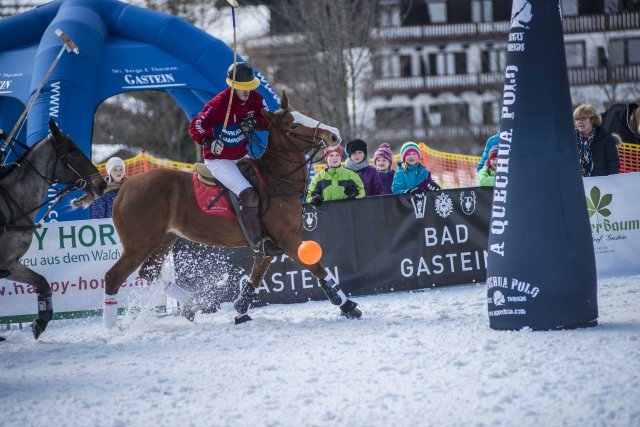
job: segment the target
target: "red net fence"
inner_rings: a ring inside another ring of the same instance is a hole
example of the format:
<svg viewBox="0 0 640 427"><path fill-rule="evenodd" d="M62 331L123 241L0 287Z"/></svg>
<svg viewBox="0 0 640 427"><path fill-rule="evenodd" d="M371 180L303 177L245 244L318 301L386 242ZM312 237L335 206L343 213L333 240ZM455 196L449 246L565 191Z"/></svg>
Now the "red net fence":
<svg viewBox="0 0 640 427"><path fill-rule="evenodd" d="M427 169L431 171L434 180L444 188L472 187L477 186L477 174L476 170L480 157L467 155L449 153L435 150L430 148L421 141L420 145L422 152L423 163ZM126 172L127 177L131 176L157 168L167 168L177 170L192 171L194 164L173 161L154 157L144 152L136 156L125 160ZM634 172L640 171L640 145L623 143L618 149L620 159L621 173ZM106 176L105 163L97 165L99 170ZM316 173L324 167L322 163L316 163L315 167ZM395 154L394 167L400 160L399 155Z"/></svg>

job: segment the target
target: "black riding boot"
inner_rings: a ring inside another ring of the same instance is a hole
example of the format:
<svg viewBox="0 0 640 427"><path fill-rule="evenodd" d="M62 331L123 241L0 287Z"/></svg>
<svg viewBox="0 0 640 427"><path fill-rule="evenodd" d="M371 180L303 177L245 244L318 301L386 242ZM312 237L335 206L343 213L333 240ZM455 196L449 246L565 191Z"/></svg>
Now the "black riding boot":
<svg viewBox="0 0 640 427"><path fill-rule="evenodd" d="M241 208L242 219L244 223L251 248L256 252L256 256L262 257L269 256L276 256L281 255L285 252L279 247L268 237L264 237L262 225L259 216L259 197L255 189L251 188L247 188L240 193L239 197Z"/></svg>

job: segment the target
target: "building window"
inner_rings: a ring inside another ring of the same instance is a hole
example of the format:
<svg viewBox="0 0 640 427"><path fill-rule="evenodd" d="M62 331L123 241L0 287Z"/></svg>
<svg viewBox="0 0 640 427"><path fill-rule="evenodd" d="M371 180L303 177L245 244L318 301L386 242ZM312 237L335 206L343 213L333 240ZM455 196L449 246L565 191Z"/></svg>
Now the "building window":
<svg viewBox="0 0 640 427"><path fill-rule="evenodd" d="M431 1L427 4L429 19L431 24L447 23L447 7L446 0L435 0Z"/></svg>
<svg viewBox="0 0 640 427"><path fill-rule="evenodd" d="M499 124L500 120L500 103L493 101L495 102L487 102L483 103L483 124L490 125Z"/></svg>
<svg viewBox="0 0 640 427"><path fill-rule="evenodd" d="M512 0L493 0L493 17L494 21L509 21L511 16Z"/></svg>
<svg viewBox="0 0 640 427"><path fill-rule="evenodd" d="M386 108L376 109L375 112L376 127L380 129L387 128L397 129L404 128L414 128L414 115L412 107L394 107L392 108Z"/></svg>
<svg viewBox="0 0 640 427"><path fill-rule="evenodd" d="M640 38L632 38L628 39L619 39L610 41L609 56L610 65L616 66L640 64Z"/></svg>
<svg viewBox="0 0 640 427"><path fill-rule="evenodd" d="M562 5L562 12L563 16L574 16L578 15L578 1L576 0L562 0L561 7Z"/></svg>
<svg viewBox="0 0 640 427"><path fill-rule="evenodd" d="M493 17L493 0L473 0L471 4L471 10L472 22L488 22L492 21Z"/></svg>
<svg viewBox="0 0 640 427"><path fill-rule="evenodd" d="M570 42L565 44L565 49L567 65L568 68L585 68L585 47L584 42Z"/></svg>
<svg viewBox="0 0 640 427"><path fill-rule="evenodd" d="M407 11L402 23L403 26L409 26L426 25L430 23L429 16L425 2L423 1L413 1L410 6L410 9Z"/></svg>
<svg viewBox="0 0 640 427"><path fill-rule="evenodd" d="M506 65L506 51L503 49L499 49L497 50L483 50L481 53L481 71L484 73L497 72L501 72L505 69Z"/></svg>
<svg viewBox="0 0 640 427"><path fill-rule="evenodd" d="M458 126L467 125L469 122L469 109L467 104L444 104L440 105L430 105L428 117L430 126Z"/></svg>
<svg viewBox="0 0 640 427"><path fill-rule="evenodd" d="M466 60L466 56L465 52L440 52L429 55L429 61L430 75L442 75L465 74L467 73Z"/></svg>
<svg viewBox="0 0 640 427"><path fill-rule="evenodd" d="M404 55L406 56L400 56L400 77L408 77L412 76L412 56L408 56Z"/></svg>

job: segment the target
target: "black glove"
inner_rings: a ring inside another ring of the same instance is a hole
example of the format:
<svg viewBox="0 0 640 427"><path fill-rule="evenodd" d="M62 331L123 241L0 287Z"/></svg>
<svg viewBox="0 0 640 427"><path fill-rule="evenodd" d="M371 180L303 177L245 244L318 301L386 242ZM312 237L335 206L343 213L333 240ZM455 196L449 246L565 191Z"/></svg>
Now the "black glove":
<svg viewBox="0 0 640 427"><path fill-rule="evenodd" d="M424 194L424 190L418 187L413 187L415 188L410 189L404 192L406 193L414 195L420 194Z"/></svg>
<svg viewBox="0 0 640 427"><path fill-rule="evenodd" d="M239 126L242 132L245 133L251 132L257 125L255 118L244 117L239 123Z"/></svg>
<svg viewBox="0 0 640 427"><path fill-rule="evenodd" d="M359 190L355 183L350 183L345 186L344 192L346 196L350 199L354 199L359 194Z"/></svg>
<svg viewBox="0 0 640 427"><path fill-rule="evenodd" d="M319 194L314 194L311 198L309 202L311 204L317 206L321 205L323 201L322 196Z"/></svg>
<svg viewBox="0 0 640 427"><path fill-rule="evenodd" d="M434 181L432 180L427 183L427 189L430 191L441 191L441 190L440 186Z"/></svg>

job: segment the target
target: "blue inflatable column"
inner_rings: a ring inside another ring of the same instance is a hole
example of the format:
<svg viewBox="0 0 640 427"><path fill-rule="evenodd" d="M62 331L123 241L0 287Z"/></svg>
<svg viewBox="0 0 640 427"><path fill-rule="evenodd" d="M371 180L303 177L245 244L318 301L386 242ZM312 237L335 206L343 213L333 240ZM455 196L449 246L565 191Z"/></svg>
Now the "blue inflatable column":
<svg viewBox="0 0 640 427"><path fill-rule="evenodd" d="M560 329L597 325L597 284L594 253L578 156L565 56L559 0L514 0L509 38L501 121L501 128L490 232L487 276L489 322L492 329L520 329L526 327L536 330Z"/></svg>

